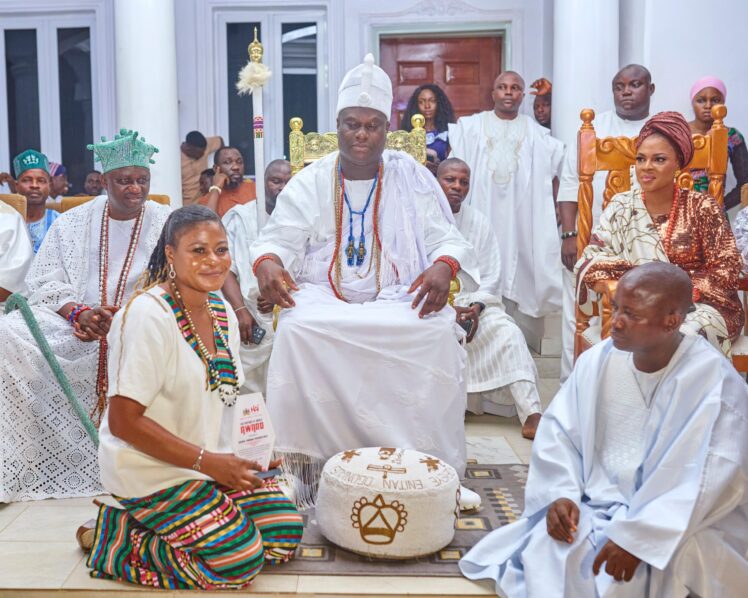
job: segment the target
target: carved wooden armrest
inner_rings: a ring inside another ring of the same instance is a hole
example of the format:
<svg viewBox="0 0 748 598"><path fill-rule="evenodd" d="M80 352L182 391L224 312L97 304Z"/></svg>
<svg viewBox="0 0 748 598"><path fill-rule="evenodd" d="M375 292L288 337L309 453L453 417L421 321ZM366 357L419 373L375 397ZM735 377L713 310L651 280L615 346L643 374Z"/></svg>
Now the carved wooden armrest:
<svg viewBox="0 0 748 598"><path fill-rule="evenodd" d="M595 282L590 288L600 296L601 307L600 311L601 323L601 339L607 338L610 334L612 310L612 299L616 289L618 282L617 280L603 280Z"/></svg>

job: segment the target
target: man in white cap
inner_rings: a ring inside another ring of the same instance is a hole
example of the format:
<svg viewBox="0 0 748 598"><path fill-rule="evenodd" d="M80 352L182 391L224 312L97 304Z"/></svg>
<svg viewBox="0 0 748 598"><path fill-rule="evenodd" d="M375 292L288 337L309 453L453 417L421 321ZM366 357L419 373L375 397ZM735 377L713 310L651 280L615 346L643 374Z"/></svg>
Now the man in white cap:
<svg viewBox="0 0 748 598"><path fill-rule="evenodd" d="M312 485L326 460L337 452L364 446L386 446L412 448L436 455L463 473L466 459L463 416L466 405L464 333L457 325L454 309L446 307L451 280L459 275L464 288L475 290L478 276L474 251L455 228L448 202L433 175L405 153L384 150L392 99L391 81L369 53L363 63L346 74L340 87L336 116L339 150L313 163L291 179L279 197L277 207L249 252L262 297L282 308L268 371L267 401L277 434L276 450L285 456L285 467ZM302 488L297 502L312 502L313 496ZM478 499L474 493L463 492L465 501Z"/></svg>

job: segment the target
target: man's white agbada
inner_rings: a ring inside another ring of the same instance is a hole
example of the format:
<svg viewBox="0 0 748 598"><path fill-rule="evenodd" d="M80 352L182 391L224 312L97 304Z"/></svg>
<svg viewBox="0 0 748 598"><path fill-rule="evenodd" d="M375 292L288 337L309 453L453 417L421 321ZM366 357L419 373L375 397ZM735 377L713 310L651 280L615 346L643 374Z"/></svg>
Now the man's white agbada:
<svg viewBox="0 0 748 598"><path fill-rule="evenodd" d="M474 250L457 230L446 197L431 173L406 153L387 150L382 155L381 199L375 228L373 208L364 209L373 181L345 180L345 188L352 210L365 213L352 224L357 232L362 224L366 248L381 242L381 267L374 267L371 250L361 265L347 265L335 238L347 239L352 225L346 211L339 230L334 198L337 152L321 158L294 176L279 196L276 208L249 251L252 264L263 254L276 254L300 287L294 294L295 307L281 311L268 370L267 404L277 432L276 452L285 457L284 467L306 484L297 495L297 503L310 504L314 499L312 490L326 460L341 451L363 446L385 446L416 449L434 455L462 473L466 460L463 416L465 408L465 352L459 342L464 335L450 306L421 320L411 305L414 295L407 292L411 284L442 255L458 260L464 290L474 290L480 282ZM347 74L341 86L338 110L354 106L373 108L388 116L391 108L391 85L382 70L373 65L373 57L368 55L364 63ZM331 274L335 259L340 261L340 299L332 292Z"/></svg>
<svg viewBox="0 0 748 598"><path fill-rule="evenodd" d="M49 368L19 311L0 317L0 424L2 467L0 471L0 502L90 496L102 493L95 447L54 377L48 374ZM52 226L26 277L30 303L38 323L85 409L90 412L96 403L96 368L99 352L99 343L81 341L74 336L69 322L56 312L68 302L95 305L99 300L99 246L102 218L107 196L100 197L60 216ZM171 209L147 200L140 237L126 283L125 302L132 294L137 280L146 267ZM116 288L131 236L134 220L114 220L110 218L108 289Z"/></svg>
<svg viewBox="0 0 748 598"><path fill-rule="evenodd" d="M336 114L347 108L354 107L370 108L380 111L389 119L393 98L392 86L389 77L379 66L375 65L373 56L370 52L364 57L364 62L351 70L346 74L340 86Z"/></svg>
<svg viewBox="0 0 748 598"><path fill-rule="evenodd" d="M558 172L563 152L563 144L549 135L549 131L522 113L512 120L502 120L491 110L460 118L456 124L449 124L450 156L460 158L468 164L472 173L470 191L464 203L476 209L488 218L498 240L501 259L500 285L497 296L510 299L518 304L519 311L532 317L542 317L561 308L560 253L553 197L552 181Z"/></svg>
<svg viewBox="0 0 748 598"><path fill-rule="evenodd" d="M748 414L748 390L727 359L700 336L686 336L664 370L648 375L635 369L630 353L615 349L610 338L582 354L570 376L542 417L534 443L525 495L525 511L520 519L485 536L460 562L461 571L470 579L494 579L499 596L534 598L639 598L643 596L677 598L743 596L748 585ZM618 583L602 569L597 577L592 574L592 561L609 539L641 560L630 583ZM550 505L560 497L573 500L581 511L572 544L561 543L548 535L546 517Z"/></svg>
<svg viewBox="0 0 748 598"><path fill-rule="evenodd" d="M0 288L13 292L23 292L26 288L25 277L33 259L34 255L24 220L16 210L0 201ZM4 312L4 302L0 302L0 314Z"/></svg>

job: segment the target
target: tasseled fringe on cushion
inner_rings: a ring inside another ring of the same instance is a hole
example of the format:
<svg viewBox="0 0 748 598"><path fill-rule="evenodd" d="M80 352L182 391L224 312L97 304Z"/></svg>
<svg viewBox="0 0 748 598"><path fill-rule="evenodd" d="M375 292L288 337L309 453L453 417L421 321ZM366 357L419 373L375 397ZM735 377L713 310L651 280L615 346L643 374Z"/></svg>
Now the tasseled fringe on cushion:
<svg viewBox="0 0 748 598"><path fill-rule="evenodd" d="M240 95L251 94L256 90L262 88L267 82L272 74L269 68L265 65L261 63L250 62L240 71L236 86L237 90Z"/></svg>
<svg viewBox="0 0 748 598"><path fill-rule="evenodd" d="M275 450L274 458L284 458L281 467L285 481L279 480L280 487L289 486L293 496L288 496L296 505L299 510L304 510L314 507L316 500L319 482L326 460L313 457L309 455L296 452L288 452Z"/></svg>

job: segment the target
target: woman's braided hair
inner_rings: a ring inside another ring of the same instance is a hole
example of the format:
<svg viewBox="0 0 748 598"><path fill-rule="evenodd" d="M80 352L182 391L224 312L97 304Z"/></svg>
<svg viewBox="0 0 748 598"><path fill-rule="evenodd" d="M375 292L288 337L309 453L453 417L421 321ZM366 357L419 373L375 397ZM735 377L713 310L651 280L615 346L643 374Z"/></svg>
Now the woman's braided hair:
<svg viewBox="0 0 748 598"><path fill-rule="evenodd" d="M165 249L167 245L175 246L179 237L185 230L197 224L207 222L217 222L223 228L222 221L214 211L202 205L190 205L176 210L170 214L163 228L157 244L152 253L145 272L139 282L139 286L144 290L168 280L168 264Z"/></svg>
<svg viewBox="0 0 748 598"><path fill-rule="evenodd" d="M411 131L413 127L411 121L412 116L419 113L418 98L421 92L427 89L433 92L436 98L437 107L434 122L437 131L442 132L448 129L448 124L456 122L455 116L451 102L444 91L437 84L425 84L418 87L411 96L402 117L400 128L406 131Z"/></svg>

